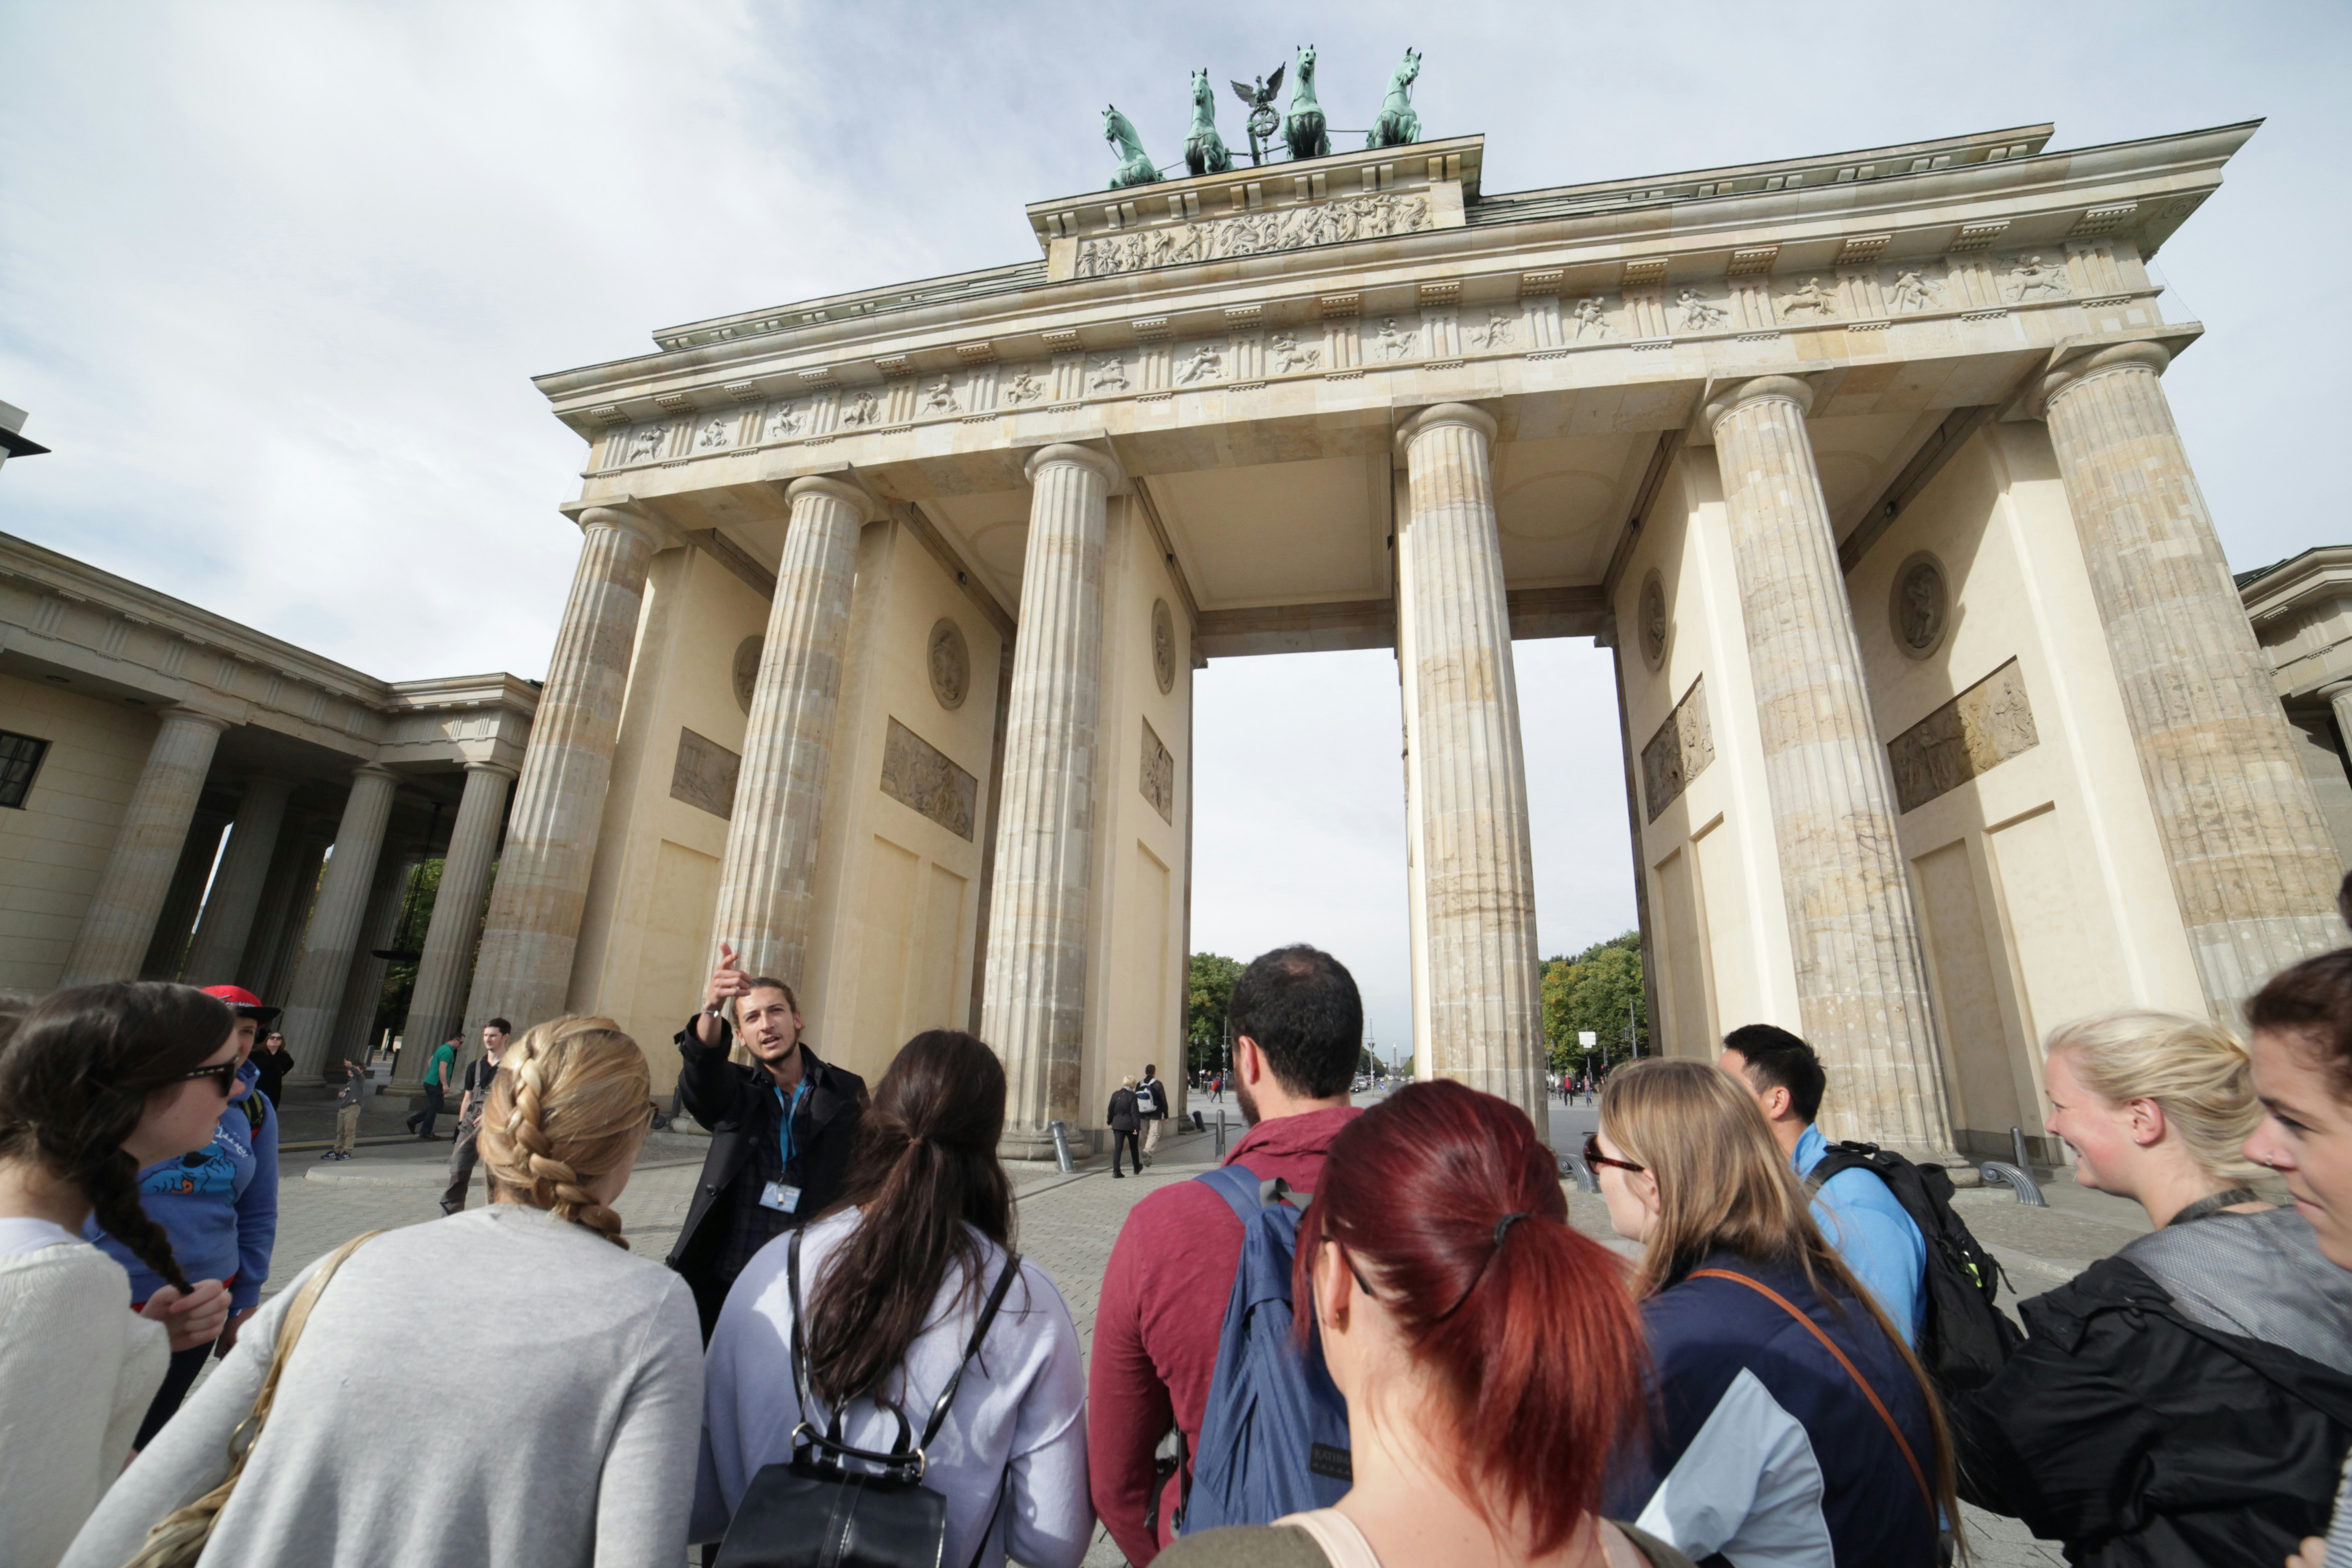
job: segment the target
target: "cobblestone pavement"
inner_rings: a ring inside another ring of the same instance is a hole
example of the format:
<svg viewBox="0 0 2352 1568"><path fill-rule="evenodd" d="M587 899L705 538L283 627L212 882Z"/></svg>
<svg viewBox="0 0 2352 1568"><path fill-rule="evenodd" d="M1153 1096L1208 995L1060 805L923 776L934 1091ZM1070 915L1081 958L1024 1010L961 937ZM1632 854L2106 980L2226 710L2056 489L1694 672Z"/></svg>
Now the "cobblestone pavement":
<svg viewBox="0 0 2352 1568"><path fill-rule="evenodd" d="M1073 1174L1024 1166L1014 1168L1019 1247L1052 1276L1070 1308L1081 1343L1088 1356L1103 1268L1119 1228L1133 1205L1169 1182L1189 1179L1215 1162L1217 1142L1212 1131L1164 1137L1154 1165L1139 1176L1113 1181L1105 1160L1092 1159ZM282 1173L279 1235L270 1289L355 1233L435 1219L449 1145L404 1140L362 1151L350 1163L320 1163L305 1152L289 1153ZM1961 1198L1970 1227L2000 1257L2024 1295L2058 1284L2147 1226L2137 1207L2072 1189L2062 1174L2050 1187L2052 1208L2018 1206L2005 1193L1965 1193ZM698 1137L667 1131L652 1134L636 1173L618 1205L635 1254L656 1260L667 1254L682 1224L707 1142ZM2034 1542L2017 1523L1967 1510L1976 1563L1982 1568L2057 1568L2064 1561L2055 1544ZM1571 1220L1580 1230L1631 1251L1608 1231L1605 1208L1597 1197L1570 1192ZM1591 1110L1554 1105L1553 1131L1563 1148L1579 1145ZM1099 1533L1087 1568L1118 1568L1124 1557ZM367 1131L386 1122L396 1134L404 1109L380 1113L371 1105ZM1239 1116L1229 1105L1228 1147L1240 1134Z"/></svg>

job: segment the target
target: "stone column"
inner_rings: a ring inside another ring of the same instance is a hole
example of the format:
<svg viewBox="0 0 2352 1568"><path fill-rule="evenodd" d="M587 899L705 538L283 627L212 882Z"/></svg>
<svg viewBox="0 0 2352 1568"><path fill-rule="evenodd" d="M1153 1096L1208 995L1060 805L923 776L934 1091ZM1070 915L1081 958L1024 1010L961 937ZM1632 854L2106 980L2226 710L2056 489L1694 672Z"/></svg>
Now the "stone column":
<svg viewBox="0 0 2352 1568"><path fill-rule="evenodd" d="M151 980L176 980L180 977L228 818L223 815L200 809L193 816L170 886L140 970L138 978Z"/></svg>
<svg viewBox="0 0 2352 1568"><path fill-rule="evenodd" d="M352 965L398 781L392 772L371 763L355 770L331 856L321 878L281 1026L294 1060L289 1076L298 1082L318 1079Z"/></svg>
<svg viewBox="0 0 2352 1568"><path fill-rule="evenodd" d="M655 525L630 513L593 507L582 514L583 546L533 722L467 1010L468 1016L504 1015L520 1029L563 1012L595 850L648 566L661 542Z"/></svg>
<svg viewBox="0 0 2352 1568"><path fill-rule="evenodd" d="M374 956L377 951L393 949L397 940L413 875L425 851L412 824L405 842L387 841L379 858L353 946L341 1000L337 1008L325 1060L362 1058L374 1043L374 1022L382 1005L389 961Z"/></svg>
<svg viewBox="0 0 2352 1568"><path fill-rule="evenodd" d="M872 512L869 497L849 484L824 478L801 478L789 486L791 514L751 704L717 904L716 934L732 943L747 973L776 975L797 988L801 984L811 916L825 784L833 761L833 737L860 530Z"/></svg>
<svg viewBox="0 0 2352 1568"><path fill-rule="evenodd" d="M2340 945L2344 932L2332 907L2341 868L2309 783L2300 768L2265 659L2250 626L2158 380L2170 357L2159 344L2135 342L2104 349L2046 377L2041 399L2208 1006L2226 1020L2272 973L2302 957Z"/></svg>
<svg viewBox="0 0 2352 1568"><path fill-rule="evenodd" d="M1004 1152L1013 1158L1050 1156L1049 1121L1078 1121L1089 914L1107 501L1117 470L1106 455L1076 446L1055 445L1036 451L1025 466L1033 494L1007 715L982 1033L1005 1061L1009 1092Z"/></svg>
<svg viewBox="0 0 2352 1568"><path fill-rule="evenodd" d="M465 1026L466 984L482 920L483 903L493 861L498 858L499 838L513 771L492 762L467 763L464 789L446 852L406 1017L399 1032L405 1046L422 1039L435 1045Z"/></svg>
<svg viewBox="0 0 2352 1568"><path fill-rule="evenodd" d="M58 983L61 987L137 977L153 935L221 733L228 727L228 720L175 706L165 710Z"/></svg>
<svg viewBox="0 0 2352 1568"><path fill-rule="evenodd" d="M247 782L226 849L222 852L183 973L200 986L233 981L251 932L283 821L291 784L284 779L257 775Z"/></svg>
<svg viewBox="0 0 2352 1568"><path fill-rule="evenodd" d="M292 982L320 879L322 859L332 837L331 826L307 816L290 824L286 831L283 867L273 867L272 878L282 878L275 896L266 893L263 910L245 957L246 985L258 995L280 1005Z"/></svg>
<svg viewBox="0 0 2352 1568"><path fill-rule="evenodd" d="M1925 963L1900 847L1888 767L1874 725L1852 610L1804 421L1812 391L1796 378L1770 375L1730 386L1708 405L1732 540L1804 1034L1828 1068L1831 1135L1875 1141L1918 1155L1948 1150L1952 1140Z"/></svg>
<svg viewBox="0 0 2352 1568"><path fill-rule="evenodd" d="M1396 445L1407 466L1410 507L1398 532L1412 559L1399 608L1411 624L1399 641L1411 648L1412 774L1419 782L1420 858L1433 1070L1519 1106L1541 1131L1549 1127L1542 1081L1540 995L1527 788L1490 457L1496 421L1475 406L1447 403L1422 411L1400 428Z"/></svg>

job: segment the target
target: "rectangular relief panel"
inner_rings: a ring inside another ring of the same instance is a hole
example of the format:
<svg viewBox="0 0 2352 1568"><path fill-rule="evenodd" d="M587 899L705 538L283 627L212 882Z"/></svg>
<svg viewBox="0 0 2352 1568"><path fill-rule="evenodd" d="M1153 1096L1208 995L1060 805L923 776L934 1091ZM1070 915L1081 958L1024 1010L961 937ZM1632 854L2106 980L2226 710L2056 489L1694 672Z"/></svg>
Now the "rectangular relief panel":
<svg viewBox="0 0 2352 1568"><path fill-rule="evenodd" d="M1165 821L1172 823L1174 784L1174 760L1147 719L1141 721L1141 742L1139 784L1140 792Z"/></svg>
<svg viewBox="0 0 2352 1568"><path fill-rule="evenodd" d="M730 818L740 767L740 754L689 729L681 728L670 791L671 796L724 819Z"/></svg>
<svg viewBox="0 0 2352 1568"><path fill-rule="evenodd" d="M880 785L885 794L968 841L973 840L977 778L892 717L888 722Z"/></svg>
<svg viewBox="0 0 2352 1568"><path fill-rule="evenodd" d="M1886 744L1900 812L1909 813L2039 743L2037 732L2021 672L2014 658Z"/></svg>
<svg viewBox="0 0 2352 1568"><path fill-rule="evenodd" d="M1690 688L1642 751L1643 791L1649 822L1654 822L1712 762L1714 755L1702 677L1695 679Z"/></svg>

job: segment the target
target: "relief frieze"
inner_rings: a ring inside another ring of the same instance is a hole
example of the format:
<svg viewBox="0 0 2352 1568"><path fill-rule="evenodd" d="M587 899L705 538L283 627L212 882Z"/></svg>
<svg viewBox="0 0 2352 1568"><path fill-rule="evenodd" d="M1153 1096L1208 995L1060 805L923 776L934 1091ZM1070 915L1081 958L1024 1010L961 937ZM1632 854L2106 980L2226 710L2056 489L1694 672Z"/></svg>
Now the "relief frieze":
<svg viewBox="0 0 2352 1568"><path fill-rule="evenodd" d="M1420 195L1376 195L1273 211L1167 225L1157 228L1088 238L1079 243L1074 276L1080 279L1139 271L1172 265L1222 259L1416 232L1434 226L1427 197Z"/></svg>
<svg viewBox="0 0 2352 1568"><path fill-rule="evenodd" d="M973 840L977 778L892 717L888 723L879 786L885 794L966 840Z"/></svg>
<svg viewBox="0 0 2352 1568"><path fill-rule="evenodd" d="M1701 676L1696 680L1643 750L1642 757L1643 791L1649 822L1654 822L1713 761L1714 752Z"/></svg>
<svg viewBox="0 0 2352 1568"><path fill-rule="evenodd" d="M1141 739L1139 791L1164 819L1171 824L1174 797L1174 762L1171 754L1146 719L1141 721Z"/></svg>
<svg viewBox="0 0 2352 1568"><path fill-rule="evenodd" d="M1886 744L1900 813L1911 812L2038 744L2038 735L2020 669L2013 658Z"/></svg>
<svg viewBox="0 0 2352 1568"><path fill-rule="evenodd" d="M670 796L723 819L730 817L736 794L741 761L740 754L690 730L681 728L670 791Z"/></svg>

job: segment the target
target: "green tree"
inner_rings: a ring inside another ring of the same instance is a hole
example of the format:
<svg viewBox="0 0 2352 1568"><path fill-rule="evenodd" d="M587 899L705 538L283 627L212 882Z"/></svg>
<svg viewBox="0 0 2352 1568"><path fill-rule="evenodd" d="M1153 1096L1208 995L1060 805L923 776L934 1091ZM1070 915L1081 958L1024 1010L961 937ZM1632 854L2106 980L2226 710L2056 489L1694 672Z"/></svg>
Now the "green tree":
<svg viewBox="0 0 2352 1568"><path fill-rule="evenodd" d="M1594 1054L1613 1062L1626 1057L1626 1029L1630 1014L1637 1047L1645 1055L1650 1049L1639 931L1629 931L1568 957L1554 958L1544 966L1541 1009L1549 1062L1554 1071L1582 1068L1586 1058L1577 1041L1580 1031L1591 1030L1600 1037Z"/></svg>
<svg viewBox="0 0 2352 1568"><path fill-rule="evenodd" d="M1197 952L1190 956L1186 1027L1188 1069L1197 1071L1223 1067L1226 1019L1234 990L1245 965L1235 960L1213 953Z"/></svg>

